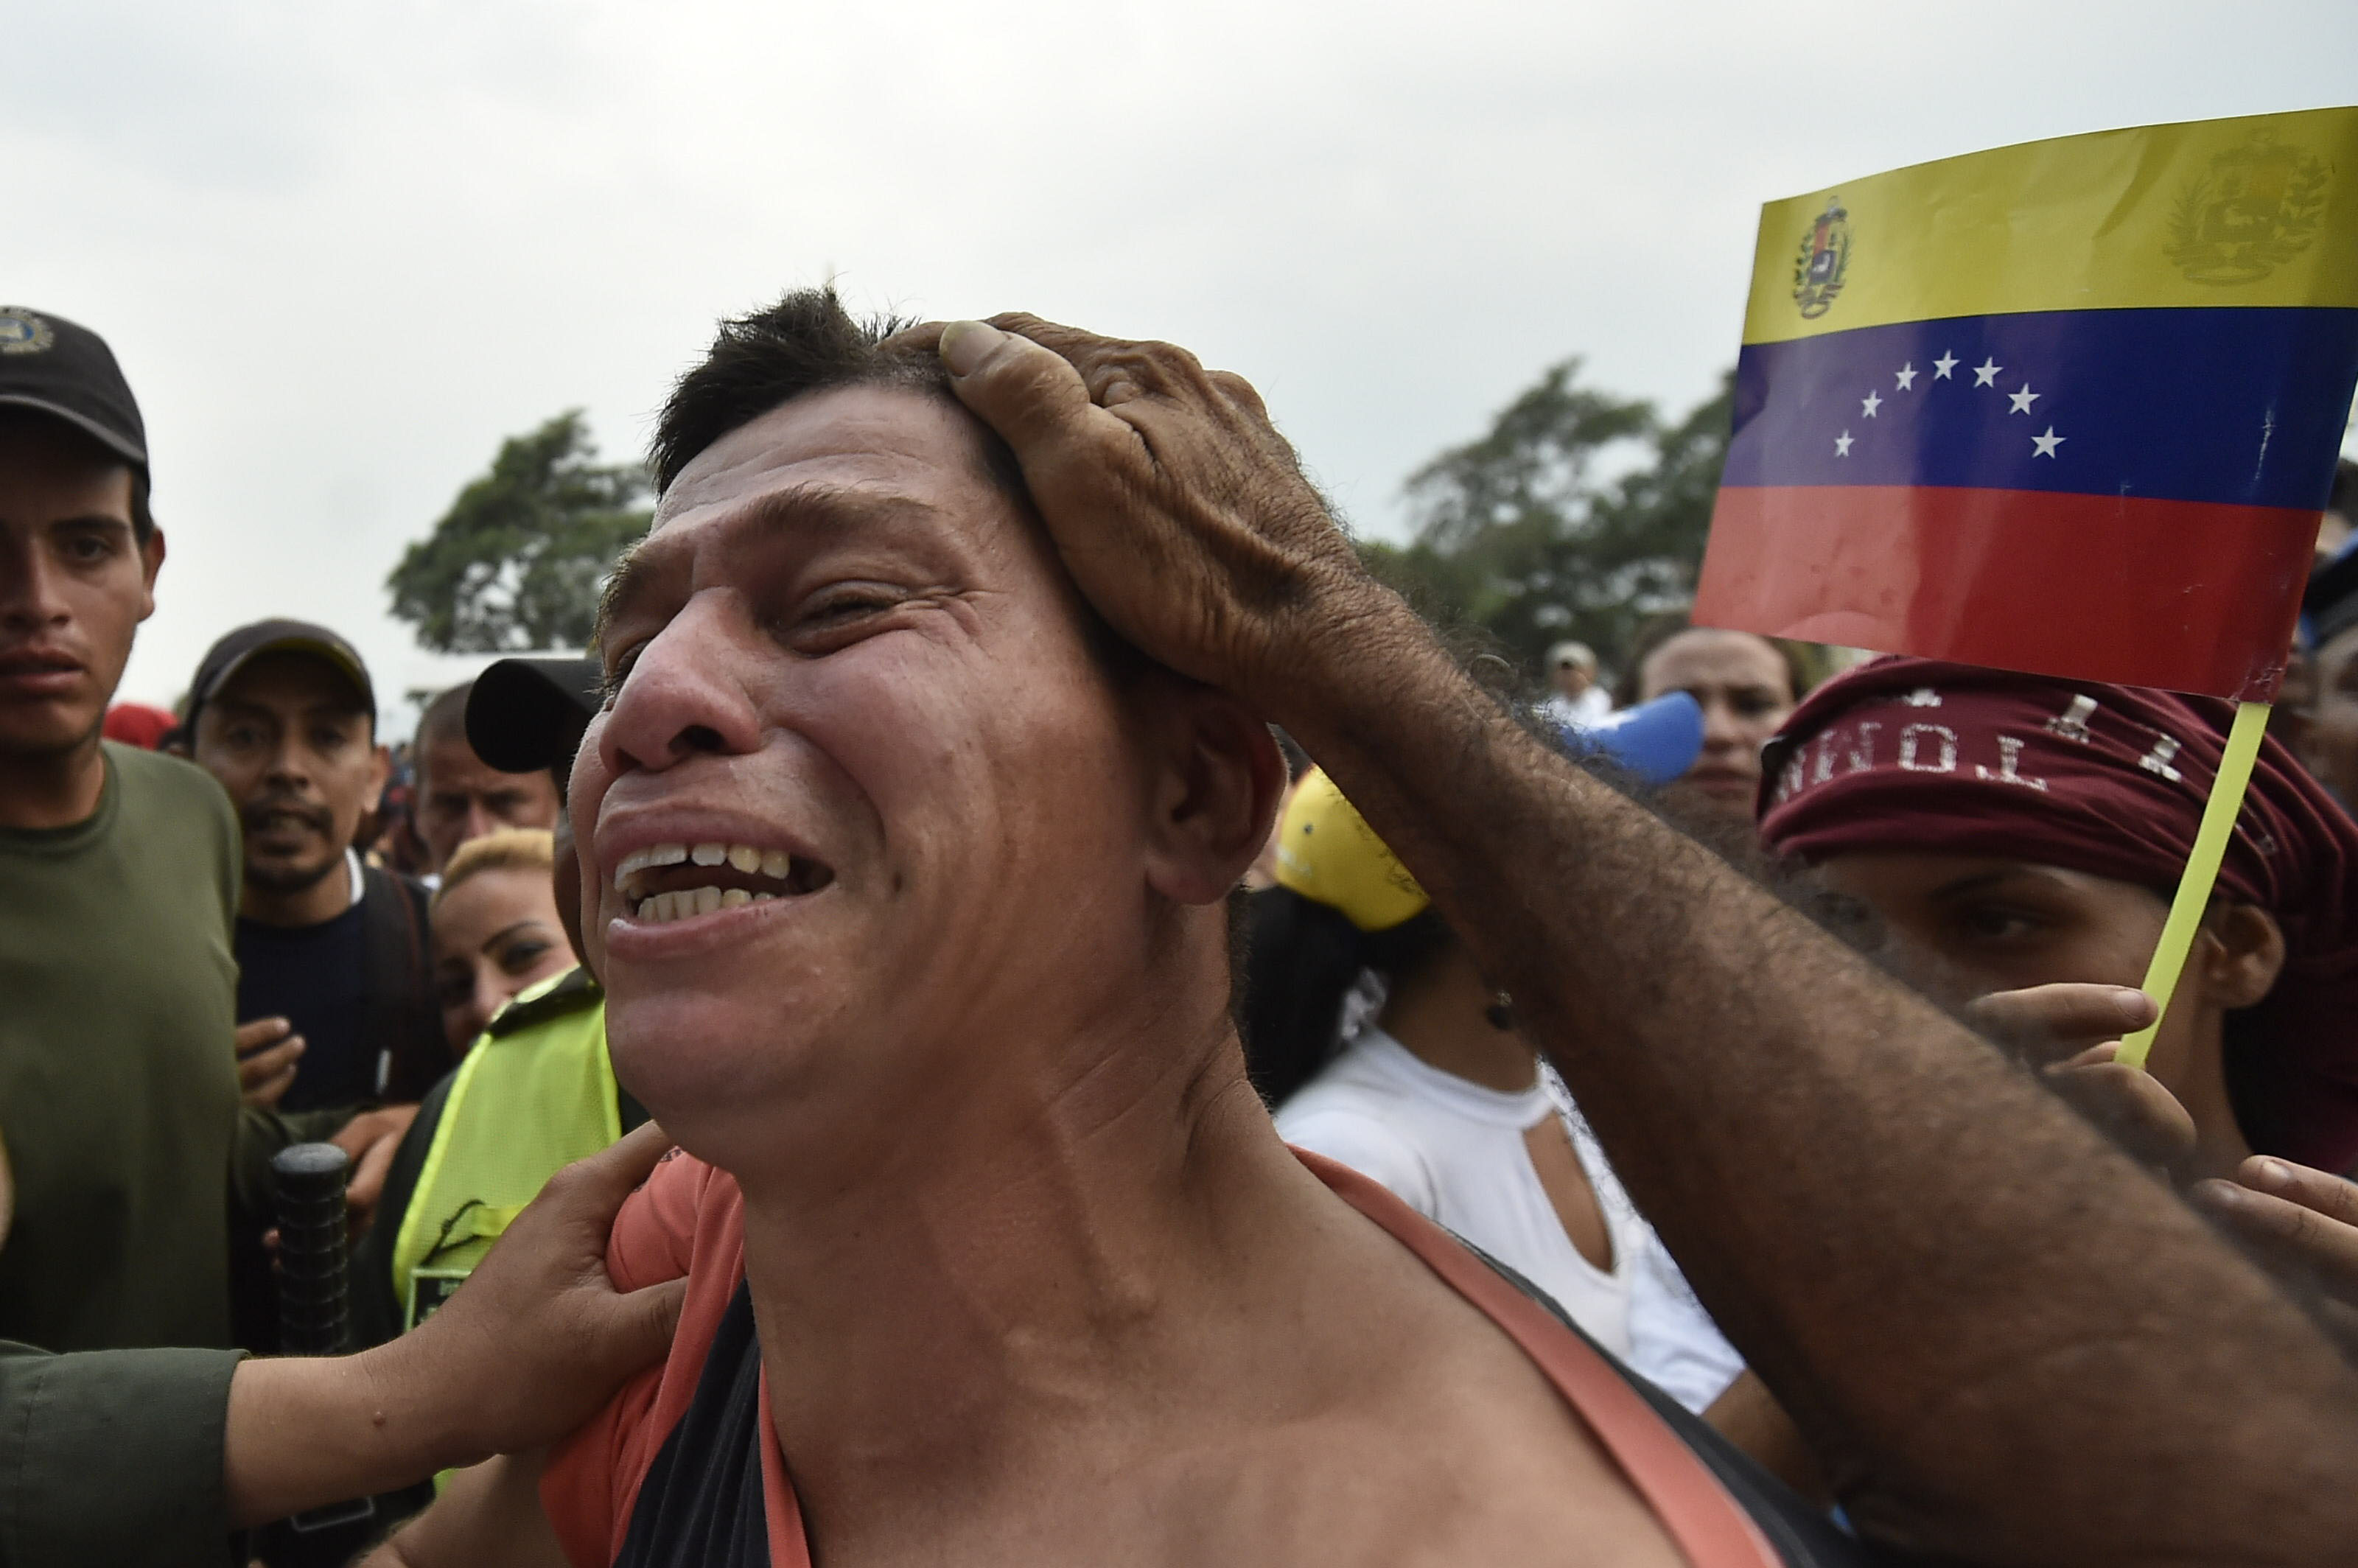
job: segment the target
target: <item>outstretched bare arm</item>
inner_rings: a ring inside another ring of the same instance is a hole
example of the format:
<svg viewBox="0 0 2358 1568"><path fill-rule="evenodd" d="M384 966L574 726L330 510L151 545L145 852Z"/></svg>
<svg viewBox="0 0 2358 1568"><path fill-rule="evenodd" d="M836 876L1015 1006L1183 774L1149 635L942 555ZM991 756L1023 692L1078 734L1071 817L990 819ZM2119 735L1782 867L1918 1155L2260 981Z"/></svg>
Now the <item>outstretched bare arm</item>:
<svg viewBox="0 0 2358 1568"><path fill-rule="evenodd" d="M1368 578L1249 386L1166 345L1117 342L1023 316L924 330L951 370L958 395L1009 441L1065 560L1098 610L1150 654L1251 702L1303 742L1430 892L1560 1069L1626 1180L1715 1314L1834 1466L1854 1519L1883 1540L1989 1564L2320 1563L2346 1560L2358 1526L2358 1380L2302 1314L2162 1188L1971 1033L1872 968L1704 849L1539 745L1461 673L1407 607Z"/></svg>
<svg viewBox="0 0 2358 1568"><path fill-rule="evenodd" d="M352 1357L250 1361L238 1366L230 1388L223 1445L224 1495L232 1526L255 1523L341 1498L412 1485L438 1470L553 1442L591 1413L626 1377L660 1357L668 1347L686 1287L677 1281L618 1293L605 1272L606 1240L615 1213L670 1145L659 1128L648 1123L607 1150L559 1171L445 1308L407 1336Z"/></svg>

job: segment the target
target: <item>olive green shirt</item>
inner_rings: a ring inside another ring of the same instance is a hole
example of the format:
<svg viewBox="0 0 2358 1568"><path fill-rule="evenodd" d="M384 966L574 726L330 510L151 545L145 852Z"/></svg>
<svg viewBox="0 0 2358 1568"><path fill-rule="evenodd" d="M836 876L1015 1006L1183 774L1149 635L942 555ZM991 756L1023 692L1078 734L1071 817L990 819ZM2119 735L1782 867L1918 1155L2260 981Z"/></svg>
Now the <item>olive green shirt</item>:
<svg viewBox="0 0 2358 1568"><path fill-rule="evenodd" d="M16 1185L15 1222L0 1250L0 1337L58 1350L228 1346L227 1219L233 1150L241 1141L233 1012L236 973L230 941L240 873L240 831L226 796L208 773L175 758L105 742L103 797L90 819L58 830L0 829L0 1131ZM284 1142L284 1134L254 1128L245 1141Z"/></svg>
<svg viewBox="0 0 2358 1568"><path fill-rule="evenodd" d="M229 1388L239 1353L216 1350L128 1350L53 1356L22 1346L0 1342L0 1568L55 1568L61 1564L105 1564L109 1568L231 1568L223 1466Z"/></svg>

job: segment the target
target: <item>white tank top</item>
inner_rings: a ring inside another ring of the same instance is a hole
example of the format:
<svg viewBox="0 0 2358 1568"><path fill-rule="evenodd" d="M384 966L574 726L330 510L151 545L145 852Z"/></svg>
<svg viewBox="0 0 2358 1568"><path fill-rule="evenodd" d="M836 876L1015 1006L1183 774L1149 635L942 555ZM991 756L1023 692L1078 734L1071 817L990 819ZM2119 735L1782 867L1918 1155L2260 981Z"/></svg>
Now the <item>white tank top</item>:
<svg viewBox="0 0 2358 1568"><path fill-rule="evenodd" d="M1552 1073L1541 1071L1528 1090L1504 1094L1433 1067L1379 1028L1366 1023L1345 1048L1276 1112L1277 1128L1289 1143L1336 1160L1378 1181L1413 1208L1516 1270L1555 1300L1591 1337L1698 1411L1715 1398L1743 1365L1684 1285L1659 1239L1630 1202L1585 1121ZM1523 1135L1552 1116L1562 1119L1604 1216L1613 1254L1610 1268L1599 1269L1574 1247L1531 1163Z"/></svg>

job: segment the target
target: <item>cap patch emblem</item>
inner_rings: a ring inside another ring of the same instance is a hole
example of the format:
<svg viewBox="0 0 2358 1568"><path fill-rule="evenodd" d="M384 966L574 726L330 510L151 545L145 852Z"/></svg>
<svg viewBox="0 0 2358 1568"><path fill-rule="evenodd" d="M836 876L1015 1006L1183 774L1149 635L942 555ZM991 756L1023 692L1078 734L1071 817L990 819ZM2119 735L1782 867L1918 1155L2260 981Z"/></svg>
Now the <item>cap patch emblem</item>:
<svg viewBox="0 0 2358 1568"><path fill-rule="evenodd" d="M54 341L54 330L46 319L27 310L13 308L0 308L0 354L24 354L36 353L50 349Z"/></svg>

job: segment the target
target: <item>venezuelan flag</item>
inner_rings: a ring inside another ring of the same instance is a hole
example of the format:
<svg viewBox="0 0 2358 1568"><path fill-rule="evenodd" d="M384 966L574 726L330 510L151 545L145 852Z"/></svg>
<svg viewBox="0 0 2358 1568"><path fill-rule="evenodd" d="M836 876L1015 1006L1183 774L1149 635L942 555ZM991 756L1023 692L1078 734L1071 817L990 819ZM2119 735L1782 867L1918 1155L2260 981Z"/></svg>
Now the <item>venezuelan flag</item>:
<svg viewBox="0 0 2358 1568"><path fill-rule="evenodd" d="M2358 108L2136 128L2035 143L1898 170L1764 207L1736 381L1734 428L1695 608L1697 621L1797 638L2064 676L2266 700L2277 687L2358 373Z"/></svg>

